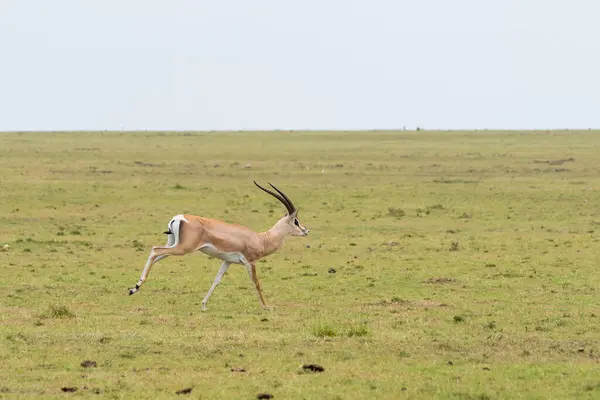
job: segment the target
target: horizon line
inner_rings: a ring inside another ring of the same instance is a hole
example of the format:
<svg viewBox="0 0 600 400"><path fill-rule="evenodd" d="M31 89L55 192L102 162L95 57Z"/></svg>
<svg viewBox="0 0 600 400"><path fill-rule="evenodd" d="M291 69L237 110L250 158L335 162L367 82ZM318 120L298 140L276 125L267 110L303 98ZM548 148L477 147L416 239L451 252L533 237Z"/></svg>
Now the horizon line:
<svg viewBox="0 0 600 400"><path fill-rule="evenodd" d="M386 128L380 129L376 128L366 129L263 129L134 129L130 130L126 129L30 129L4 130L0 129L0 133L75 133L79 132L112 133L142 133L146 132L157 133L163 132L182 133L257 133L261 132L266 133L286 132L290 133L297 132L313 132L317 133L326 132L338 133L347 132L476 132L485 131L508 132L520 131L523 132L536 132L543 131L547 132L568 131L593 131L600 130L600 128L493 128L441 128L427 129L418 127L413 129L399 128Z"/></svg>

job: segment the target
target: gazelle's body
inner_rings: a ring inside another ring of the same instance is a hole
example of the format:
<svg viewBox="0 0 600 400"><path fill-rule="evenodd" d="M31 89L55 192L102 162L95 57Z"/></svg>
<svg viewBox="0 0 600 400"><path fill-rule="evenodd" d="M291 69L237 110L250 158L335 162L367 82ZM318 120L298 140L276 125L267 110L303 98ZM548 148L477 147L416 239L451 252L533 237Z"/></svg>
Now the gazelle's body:
<svg viewBox="0 0 600 400"><path fill-rule="evenodd" d="M256 261L277 251L283 244L287 236L304 236L308 235L309 230L300 224L297 217L298 210L293 205L289 198L272 185L279 195L261 187L255 183L258 187L277 198L286 206L288 213L275 223L272 228L264 232L256 232L242 225L232 224L215 219L186 214L173 217L168 225L168 240L165 247L153 247L139 281L134 288L129 289L129 295L137 292L146 280L153 264L170 255L183 255L199 251L223 261L219 270L209 291L202 302L202 309L206 311L206 302L231 264L240 264L245 266L256 288L260 304L264 308L269 308L265 303L259 281L256 272Z"/></svg>
<svg viewBox="0 0 600 400"><path fill-rule="evenodd" d="M234 253L241 253L249 262L253 262L272 253L280 248L287 236L285 230L279 229L276 224L270 231L258 233L242 225L232 224L209 218L191 215L175 216L173 220L181 220L187 222L179 225L180 231L180 247L183 251L188 252L199 250L209 255L227 261L236 262L214 254L214 248L221 254Z"/></svg>

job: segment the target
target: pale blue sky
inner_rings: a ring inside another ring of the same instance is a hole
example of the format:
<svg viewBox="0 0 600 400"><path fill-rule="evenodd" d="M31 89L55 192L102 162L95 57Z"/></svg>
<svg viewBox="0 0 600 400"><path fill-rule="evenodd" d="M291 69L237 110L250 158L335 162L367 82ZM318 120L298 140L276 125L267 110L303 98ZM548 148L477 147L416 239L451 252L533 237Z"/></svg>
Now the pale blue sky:
<svg viewBox="0 0 600 400"><path fill-rule="evenodd" d="M305 0L301 1L265 0L95 0L0 0L0 130L145 129L384 129L420 127L450 129L499 128L507 129L600 128L600 3L592 0L395 0Z"/></svg>

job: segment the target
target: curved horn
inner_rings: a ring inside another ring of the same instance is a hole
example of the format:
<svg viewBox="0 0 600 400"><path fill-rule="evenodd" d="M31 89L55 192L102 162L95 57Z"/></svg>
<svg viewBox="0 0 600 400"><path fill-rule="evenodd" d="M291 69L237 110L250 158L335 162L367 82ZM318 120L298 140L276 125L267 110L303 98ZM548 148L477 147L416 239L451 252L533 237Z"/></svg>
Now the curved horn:
<svg viewBox="0 0 600 400"><path fill-rule="evenodd" d="M290 212L290 213L296 210L296 208L293 204L293 203L285 194L270 183L268 184L275 189L287 202L291 208L292 209Z"/></svg>
<svg viewBox="0 0 600 400"><path fill-rule="evenodd" d="M288 214L291 214L294 210L292 206L287 202L285 198L280 195L269 190L264 188L254 181L254 183L257 187L276 198L277 199L285 206L288 212Z"/></svg>

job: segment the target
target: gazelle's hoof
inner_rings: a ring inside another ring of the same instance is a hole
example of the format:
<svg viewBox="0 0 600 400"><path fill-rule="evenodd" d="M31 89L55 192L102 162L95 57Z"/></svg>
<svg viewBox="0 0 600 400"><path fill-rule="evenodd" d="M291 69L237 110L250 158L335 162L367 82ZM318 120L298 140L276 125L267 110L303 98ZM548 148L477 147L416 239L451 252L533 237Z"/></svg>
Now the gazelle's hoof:
<svg viewBox="0 0 600 400"><path fill-rule="evenodd" d="M137 292L138 290L139 292L140 287L140 283L139 283L134 286L136 287L130 288L129 289L129 295L131 295Z"/></svg>

